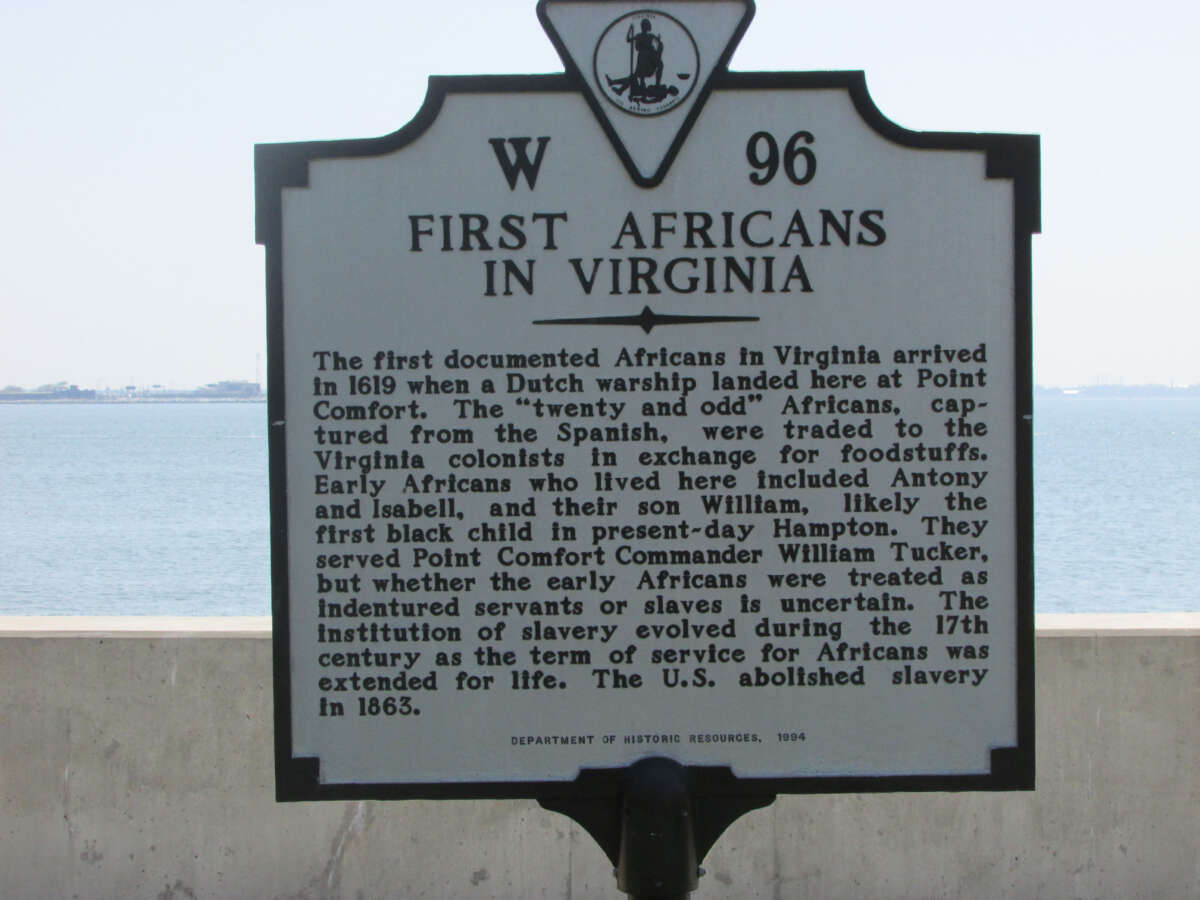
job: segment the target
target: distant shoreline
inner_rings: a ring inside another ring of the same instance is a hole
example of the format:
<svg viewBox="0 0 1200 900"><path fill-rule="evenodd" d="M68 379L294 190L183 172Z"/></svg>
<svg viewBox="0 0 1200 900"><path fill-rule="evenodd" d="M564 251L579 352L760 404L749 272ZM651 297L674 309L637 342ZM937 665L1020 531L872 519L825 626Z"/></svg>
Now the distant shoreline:
<svg viewBox="0 0 1200 900"><path fill-rule="evenodd" d="M248 404L265 404L267 400L265 395L251 398L229 397L169 397L155 398L151 397L35 398L17 398L9 399L0 394L0 404L21 405L89 405L142 404L174 404L178 403L191 404L233 403Z"/></svg>
<svg viewBox="0 0 1200 900"><path fill-rule="evenodd" d="M115 391L80 390L76 388L57 392L24 391L7 393L0 390L0 404L142 404L183 403L267 403L267 395L263 392L253 394L213 393L202 390L188 391L139 392L135 394L125 394ZM1125 398L1129 399L1158 398L1181 399L1200 398L1200 385L1174 386L1151 384L1147 385L1098 385L1062 388L1036 385L1033 389L1034 397Z"/></svg>
<svg viewBox="0 0 1200 900"><path fill-rule="evenodd" d="M1200 398L1200 385L1192 385L1181 387L1162 385L1093 385L1095 386L1064 388L1054 388L1035 386L1034 391L1035 396L1058 396L1092 398Z"/></svg>
<svg viewBox="0 0 1200 900"><path fill-rule="evenodd" d="M223 380L192 389L170 389L156 384L147 389L131 385L121 389L82 389L76 384L60 382L28 390L14 385L0 391L0 403L59 403L63 402L114 403L145 402L264 402L266 395L259 383L233 380Z"/></svg>

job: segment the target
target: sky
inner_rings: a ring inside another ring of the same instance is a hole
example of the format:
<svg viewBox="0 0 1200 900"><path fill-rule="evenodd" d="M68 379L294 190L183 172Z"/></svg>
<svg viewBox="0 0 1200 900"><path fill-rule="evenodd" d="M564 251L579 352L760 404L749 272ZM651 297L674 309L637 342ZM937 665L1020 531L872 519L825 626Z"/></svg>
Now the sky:
<svg viewBox="0 0 1200 900"><path fill-rule="evenodd" d="M429 74L556 73L563 67L536 20L534 0L445 0L439 3L363 0L288 3L7 0L0 6L0 124L0 387L66 381L88 388L133 384L190 387L221 379L263 380L266 372L263 255L253 238L253 144L260 142L371 137L397 130L419 109ZM1200 234L1195 48L1200 22L1195 3L1010 1L1000 5L926 0L825 4L763 0L731 64L734 71L864 69L872 98L889 119L914 130L1022 132L1042 135L1042 234L1034 239L1034 379L1044 385L1200 383L1200 297L1196 244Z"/></svg>

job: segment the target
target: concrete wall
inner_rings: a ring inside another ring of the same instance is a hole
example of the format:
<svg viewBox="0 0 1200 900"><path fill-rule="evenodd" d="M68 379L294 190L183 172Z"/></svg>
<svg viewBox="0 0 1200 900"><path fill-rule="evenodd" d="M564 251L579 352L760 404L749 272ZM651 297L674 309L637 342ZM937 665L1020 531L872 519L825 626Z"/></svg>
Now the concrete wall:
<svg viewBox="0 0 1200 900"><path fill-rule="evenodd" d="M524 801L274 804L273 794L270 646L266 620L28 619L0 619L0 895L9 898L305 898L348 897L547 898L618 897L609 865L591 839L569 820ZM1038 789L1035 793L864 795L788 797L735 823L709 855L696 897L1200 898L1200 614L1171 617L1042 617L1038 637Z"/></svg>

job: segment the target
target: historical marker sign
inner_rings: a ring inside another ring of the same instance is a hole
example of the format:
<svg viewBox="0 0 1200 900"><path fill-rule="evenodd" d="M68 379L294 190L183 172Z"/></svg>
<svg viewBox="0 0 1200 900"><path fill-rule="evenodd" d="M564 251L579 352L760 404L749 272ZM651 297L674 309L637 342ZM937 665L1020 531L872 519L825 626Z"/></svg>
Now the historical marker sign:
<svg viewBox="0 0 1200 900"><path fill-rule="evenodd" d="M582 770L616 770L653 753L696 767L727 767L748 792L1031 787L1033 777L1030 306L1030 239L1038 224L1038 143L1032 136L913 133L888 122L869 100L861 73L729 73L725 65L752 12L745 2L542 2L538 12L567 67L566 75L434 78L421 113L399 132L377 139L258 147L258 239L267 246L278 788L280 797L563 795Z"/></svg>

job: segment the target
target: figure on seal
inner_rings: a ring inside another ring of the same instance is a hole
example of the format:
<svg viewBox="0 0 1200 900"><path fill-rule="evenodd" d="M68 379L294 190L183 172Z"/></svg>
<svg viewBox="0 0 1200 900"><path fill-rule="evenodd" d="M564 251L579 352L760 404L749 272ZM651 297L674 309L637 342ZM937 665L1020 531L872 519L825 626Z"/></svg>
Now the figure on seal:
<svg viewBox="0 0 1200 900"><path fill-rule="evenodd" d="M622 79L605 75L609 88L619 96L628 88L630 102L659 102L669 95L678 94L678 88L662 86L663 62L663 43L660 36L651 32L652 25L649 19L641 19L640 33L636 33L631 23L626 39L630 46L630 74ZM655 80L652 86L648 80L652 75Z"/></svg>

